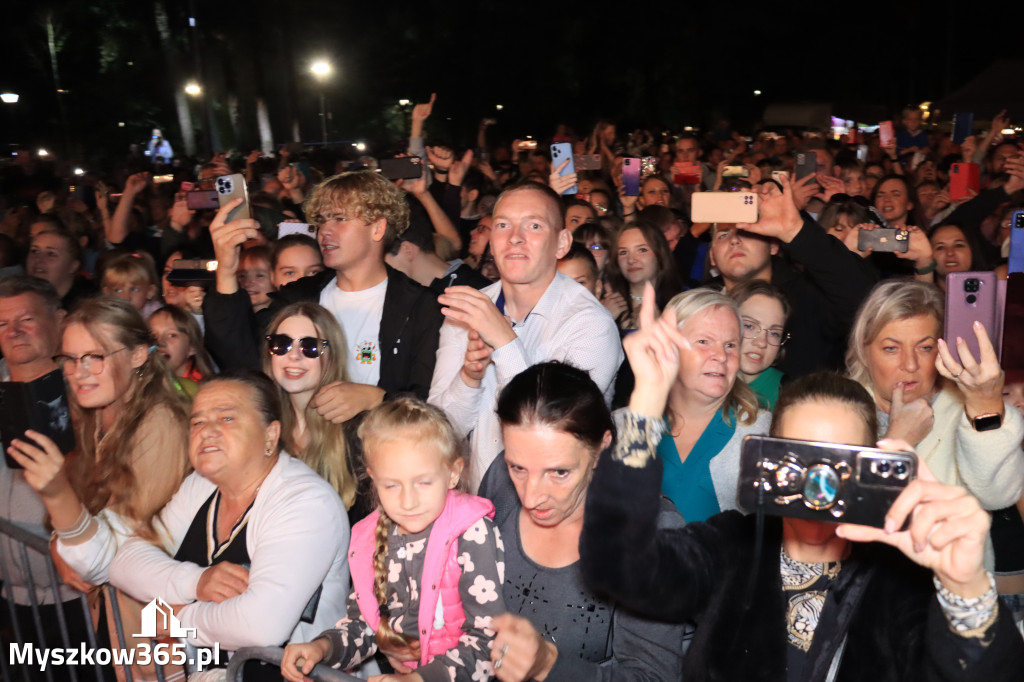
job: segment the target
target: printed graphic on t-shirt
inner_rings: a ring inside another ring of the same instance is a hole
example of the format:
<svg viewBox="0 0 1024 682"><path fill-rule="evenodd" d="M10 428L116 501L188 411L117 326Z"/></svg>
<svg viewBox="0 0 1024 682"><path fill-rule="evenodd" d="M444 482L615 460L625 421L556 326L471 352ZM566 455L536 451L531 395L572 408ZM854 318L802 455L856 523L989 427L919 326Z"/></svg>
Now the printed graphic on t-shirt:
<svg viewBox="0 0 1024 682"><path fill-rule="evenodd" d="M364 341L357 345L355 351L355 358L361 365L368 365L377 361L377 347L375 342L371 341Z"/></svg>

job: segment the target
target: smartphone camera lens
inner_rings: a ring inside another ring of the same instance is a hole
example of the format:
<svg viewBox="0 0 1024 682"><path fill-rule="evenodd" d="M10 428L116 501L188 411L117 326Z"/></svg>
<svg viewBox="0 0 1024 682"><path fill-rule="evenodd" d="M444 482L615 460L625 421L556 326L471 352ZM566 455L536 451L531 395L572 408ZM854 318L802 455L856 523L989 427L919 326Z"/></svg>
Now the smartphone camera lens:
<svg viewBox="0 0 1024 682"><path fill-rule="evenodd" d="M892 466L893 474L899 478L903 478L907 476L908 472L908 467L906 462L900 461L895 461Z"/></svg>
<svg viewBox="0 0 1024 682"><path fill-rule="evenodd" d="M890 474L891 468L890 462L886 460L876 460L873 467L876 474L882 477L886 477Z"/></svg>
<svg viewBox="0 0 1024 682"><path fill-rule="evenodd" d="M978 292L980 288L980 280L974 278L970 278L965 280L964 287L965 292Z"/></svg>

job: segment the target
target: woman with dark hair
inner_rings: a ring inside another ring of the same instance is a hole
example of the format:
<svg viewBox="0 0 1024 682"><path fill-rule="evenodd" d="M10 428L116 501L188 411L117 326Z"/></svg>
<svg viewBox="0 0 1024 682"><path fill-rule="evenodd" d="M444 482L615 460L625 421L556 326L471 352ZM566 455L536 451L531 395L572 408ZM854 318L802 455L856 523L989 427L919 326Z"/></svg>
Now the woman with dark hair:
<svg viewBox="0 0 1024 682"><path fill-rule="evenodd" d="M990 517L967 491L935 481L924 465L889 510L884 529L838 523L830 511L822 511L822 521L729 512L677 529L659 529L656 522L660 467L654 451L664 431L661 415L678 370L678 330L671 310L656 320L652 300L647 300L640 329L624 341L638 380L627 411L616 413L617 442L603 455L592 480L580 548L582 567L590 583L651 617L700 623L685 658L682 680L885 680L1019 680L1024 644L983 566L983 548ZM773 437L861 446L875 446L877 426L870 397L856 383L832 374L812 374L784 386L772 420ZM911 449L901 441L882 441L884 449Z"/></svg>
<svg viewBox="0 0 1024 682"><path fill-rule="evenodd" d="M654 286L659 308L665 304L682 289L675 262L664 235L656 225L644 220L629 223L616 235L606 270L610 290L602 301L616 319L622 330L635 329L637 313L645 284L649 282Z"/></svg>
<svg viewBox="0 0 1024 682"><path fill-rule="evenodd" d="M613 441L613 424L601 392L585 371L553 361L531 367L513 379L501 393L497 405L506 452L495 460L482 480L480 494L493 500L505 550L505 581L502 591L508 613L494 620L496 634L491 656L496 676L503 681L531 679L575 679L602 680L679 679L683 628L641 619L591 591L580 579L578 540L583 524L589 482L600 452ZM664 527L678 527L682 521L667 503L658 518Z"/></svg>
<svg viewBox="0 0 1024 682"><path fill-rule="evenodd" d="M587 223L596 222L598 217L596 212L589 202L573 197L567 199L563 198L563 202L565 206L565 228L574 233L577 228Z"/></svg>
<svg viewBox="0 0 1024 682"><path fill-rule="evenodd" d="M928 234L935 265L934 281L944 292L946 287L946 276L951 272L960 272L988 270L974 233L965 230L960 224L945 222L932 228Z"/></svg>
<svg viewBox="0 0 1024 682"><path fill-rule="evenodd" d="M871 203L878 210L885 222L887 227L893 228L906 229L910 226L922 226L928 223L920 218L918 202L915 189L904 176L896 175L890 175L882 178L874 188L871 194Z"/></svg>
<svg viewBox="0 0 1024 682"><path fill-rule="evenodd" d="M309 467L280 450L281 404L275 384L261 372L245 370L225 373L204 384L194 399L190 419L189 459L194 470L158 516L163 532L156 544L132 537L119 550L110 569L110 582L142 602L158 597L170 604L182 628L194 628L186 640L197 647L219 646L224 653L248 646L277 646L286 641L307 641L343 616L350 579L346 557L350 528L338 493Z"/></svg>

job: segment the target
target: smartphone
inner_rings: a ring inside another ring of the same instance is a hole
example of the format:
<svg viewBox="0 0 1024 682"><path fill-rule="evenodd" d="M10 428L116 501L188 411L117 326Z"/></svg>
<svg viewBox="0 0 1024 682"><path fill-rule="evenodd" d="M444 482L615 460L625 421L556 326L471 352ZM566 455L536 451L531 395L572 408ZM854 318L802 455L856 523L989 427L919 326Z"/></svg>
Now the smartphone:
<svg viewBox="0 0 1024 682"><path fill-rule="evenodd" d="M218 197L217 190L212 189L208 190L199 189L186 192L186 204L188 209L193 210L215 210L219 208L220 204Z"/></svg>
<svg viewBox="0 0 1024 682"><path fill-rule="evenodd" d="M867 162L869 147L865 144L861 144L857 146L856 155L857 160L861 163L865 163Z"/></svg>
<svg viewBox="0 0 1024 682"><path fill-rule="evenodd" d="M178 259L173 262L171 271L167 275L168 282L177 286L189 286L193 285L204 286L215 281L218 262L214 260L198 259Z"/></svg>
<svg viewBox="0 0 1024 682"><path fill-rule="evenodd" d="M577 171L601 170L601 158L600 154L586 154L584 155L574 155L573 160Z"/></svg>
<svg viewBox="0 0 1024 682"><path fill-rule="evenodd" d="M243 174L235 174L226 176L218 176L215 181L215 189L219 203L221 207L240 197L244 200L242 204L231 210L225 219L225 223L244 218L251 218L247 186Z"/></svg>
<svg viewBox="0 0 1024 682"><path fill-rule="evenodd" d="M1010 217L1010 247L1008 263L1008 273L1024 273L1024 210L1013 211Z"/></svg>
<svg viewBox="0 0 1024 682"><path fill-rule="evenodd" d="M980 169L977 164L969 163L953 163L950 170L950 198L954 201L965 198L970 196L970 190L976 193L979 191L980 183Z"/></svg>
<svg viewBox="0 0 1024 682"><path fill-rule="evenodd" d="M724 167L722 174L723 178L730 177L743 177L745 178L750 176L750 172L748 168L742 165L730 165Z"/></svg>
<svg viewBox="0 0 1024 682"><path fill-rule="evenodd" d="M1001 366L1008 376L1011 372L1019 374L1024 372L1024 272L1010 272L1006 281L1004 316L1002 326ZM1007 384L1011 381L1008 377Z"/></svg>
<svg viewBox="0 0 1024 682"><path fill-rule="evenodd" d="M392 181L402 179L417 179L421 177L423 172L422 158L415 156L401 157L384 159L379 160L379 171L384 178Z"/></svg>
<svg viewBox="0 0 1024 682"><path fill-rule="evenodd" d="M788 178L789 175L787 171L776 170L771 172L771 179L776 181L781 185L783 177Z"/></svg>
<svg viewBox="0 0 1024 682"><path fill-rule="evenodd" d="M8 468L16 469L24 468L10 456L7 449L15 438L25 440L25 431L30 429L48 436L65 455L75 447L75 439L62 369L59 368L30 382L0 382L0 441Z"/></svg>
<svg viewBox="0 0 1024 682"><path fill-rule="evenodd" d="M165 174L163 175L157 175L153 176L152 180L154 184L161 184L175 181L174 180L174 174Z"/></svg>
<svg viewBox="0 0 1024 682"><path fill-rule="evenodd" d="M799 181L808 176L817 173L817 157L815 153L811 152L798 152L796 155L795 180Z"/></svg>
<svg viewBox="0 0 1024 682"><path fill-rule="evenodd" d="M742 441L738 501L741 508L751 513L760 509L768 515L817 521L850 523L883 528L887 514L895 500L917 475L917 456L911 452L898 452L851 445L755 436L748 436Z"/></svg>
<svg viewBox="0 0 1024 682"><path fill-rule="evenodd" d="M995 272L989 271L978 271L976 272L950 272L946 278L946 309L944 339L955 361L960 362L956 341L957 336L963 339L975 361L980 361L980 349L973 327L975 321L980 322L985 328L998 355L1001 340L995 335L999 326L996 321L998 295Z"/></svg>
<svg viewBox="0 0 1024 682"><path fill-rule="evenodd" d="M973 134L973 123L974 117L973 112L956 112L953 118L953 132L952 139L953 143L958 144L962 143L967 137Z"/></svg>
<svg viewBox="0 0 1024 682"><path fill-rule="evenodd" d="M639 196L640 190L640 177L641 163L639 158L631 157L623 158L623 179L625 195L630 196Z"/></svg>
<svg viewBox="0 0 1024 682"><path fill-rule="evenodd" d="M689 162L677 162L673 163L672 168L673 181L675 185L694 184L699 184L701 180L702 172L701 162L697 161Z"/></svg>
<svg viewBox="0 0 1024 682"><path fill-rule="evenodd" d="M880 122L878 129L880 145L884 147L890 143L895 137L892 120Z"/></svg>
<svg viewBox="0 0 1024 682"><path fill-rule="evenodd" d="M858 251L866 251L869 247L875 252L894 252L907 253L909 246L909 231L900 229L883 227L877 227L871 230L859 230L858 237Z"/></svg>
<svg viewBox="0 0 1024 682"><path fill-rule="evenodd" d="M533 150L537 148L537 144L536 140L529 139L531 140L521 140L516 143L515 151L520 152L529 151Z"/></svg>
<svg viewBox="0 0 1024 682"><path fill-rule="evenodd" d="M695 192L691 198L691 220L696 223L755 223L758 219L758 195L752 192Z"/></svg>
<svg viewBox="0 0 1024 682"><path fill-rule="evenodd" d="M571 144L563 142L552 144L550 150L553 170L557 169L562 163L567 161L566 165L558 174L562 177L576 173L576 169ZM578 185L574 184L561 193L563 195L574 195L578 193Z"/></svg>
<svg viewBox="0 0 1024 682"><path fill-rule="evenodd" d="M299 234L308 236L315 239L317 235L317 230L316 226L310 224L297 222L280 222L277 226L277 240L292 234Z"/></svg>
<svg viewBox="0 0 1024 682"><path fill-rule="evenodd" d="M642 176L652 175L657 173L658 167L658 161L657 157L651 156L646 156L641 158L641 172Z"/></svg>

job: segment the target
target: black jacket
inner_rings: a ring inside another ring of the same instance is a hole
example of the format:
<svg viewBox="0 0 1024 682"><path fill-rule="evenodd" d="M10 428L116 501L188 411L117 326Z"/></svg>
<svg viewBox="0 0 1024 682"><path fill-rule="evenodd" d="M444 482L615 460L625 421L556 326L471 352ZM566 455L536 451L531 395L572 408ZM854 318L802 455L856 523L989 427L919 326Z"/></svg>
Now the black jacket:
<svg viewBox="0 0 1024 682"><path fill-rule="evenodd" d="M381 361L379 386L389 395L409 392L425 400L429 392L443 317L433 292L415 282L397 270L387 267L388 282L379 334ZM260 368L260 351L267 324L277 311L290 303L302 301L319 302L321 292L337 274L332 270L326 270L318 274L298 280L271 294L272 302L266 313L258 317L253 313L247 293L242 289L231 296L210 291L203 302L206 346L223 370L240 367Z"/></svg>
<svg viewBox="0 0 1024 682"><path fill-rule="evenodd" d="M999 682L1024 679L1024 642L1014 628L1012 618L1003 606L983 639L962 638L951 631L935 595L931 574L889 546L856 544L831 587L802 672L787 673L786 604L780 576L781 521L775 517L765 519L762 552L755 557L756 518L731 511L715 515L704 523L690 523L680 530L657 530L662 465L655 457L641 468L627 466L604 453L588 491L580 550L583 571L593 586L646 616L697 623L696 636L684 660L683 679L761 682L798 679L814 682L825 680L839 642L847 638L836 680L844 682L980 681Z"/></svg>

